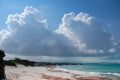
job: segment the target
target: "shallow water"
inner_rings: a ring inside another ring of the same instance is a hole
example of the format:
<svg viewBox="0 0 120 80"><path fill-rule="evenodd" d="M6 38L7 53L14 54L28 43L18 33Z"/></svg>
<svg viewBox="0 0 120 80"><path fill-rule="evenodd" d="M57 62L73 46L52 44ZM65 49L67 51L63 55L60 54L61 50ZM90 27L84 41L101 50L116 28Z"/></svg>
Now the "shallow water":
<svg viewBox="0 0 120 80"><path fill-rule="evenodd" d="M89 72L93 72L98 74L98 73L103 76L106 77L108 77L112 79L113 80L120 80L120 79L116 79L119 77L120 77L120 64L97 64L93 63L95 64L90 64L76 65L66 65L60 66L60 68L64 68L65 69L78 71Z"/></svg>

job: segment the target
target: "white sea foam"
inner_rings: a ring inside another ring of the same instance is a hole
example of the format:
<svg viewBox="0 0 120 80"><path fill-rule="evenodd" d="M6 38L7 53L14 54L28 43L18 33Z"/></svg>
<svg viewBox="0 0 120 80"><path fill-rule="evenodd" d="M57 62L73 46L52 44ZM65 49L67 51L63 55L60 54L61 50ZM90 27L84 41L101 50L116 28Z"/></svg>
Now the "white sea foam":
<svg viewBox="0 0 120 80"><path fill-rule="evenodd" d="M120 78L120 74L118 73L99 73L102 74L108 75L119 76Z"/></svg>
<svg viewBox="0 0 120 80"><path fill-rule="evenodd" d="M101 76L99 72L88 72L75 70L70 70L63 68L58 67L55 69L65 71L73 73L82 75L83 77L96 76Z"/></svg>
<svg viewBox="0 0 120 80"><path fill-rule="evenodd" d="M108 77L112 79L113 80L117 80L115 79L116 75L118 77L120 77L120 74L118 73L113 73L107 72L109 73L97 72L90 72L84 71L74 70L70 70L63 68L57 67L58 70L67 71L72 73L79 74L85 77L92 76L97 76Z"/></svg>

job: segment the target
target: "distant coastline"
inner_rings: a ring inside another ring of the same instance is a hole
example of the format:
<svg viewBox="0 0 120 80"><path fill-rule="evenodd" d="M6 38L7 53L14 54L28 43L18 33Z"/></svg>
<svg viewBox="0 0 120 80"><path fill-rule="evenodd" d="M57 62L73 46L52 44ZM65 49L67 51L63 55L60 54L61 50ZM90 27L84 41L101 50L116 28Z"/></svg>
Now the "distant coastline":
<svg viewBox="0 0 120 80"><path fill-rule="evenodd" d="M60 62L37 62L24 59L16 58L12 60L5 60L5 65L10 66L17 66L17 64L20 64L26 66L41 66L54 65L60 65L58 66L63 65L82 65L82 63L74 63Z"/></svg>
<svg viewBox="0 0 120 80"><path fill-rule="evenodd" d="M27 66L40 66L53 65L60 65L58 66L63 65L80 65L93 64L120 64L120 63L116 63L115 61L115 63L111 62L107 62L95 63L82 63L84 62L77 63L73 62L75 63L67 62L39 62L27 60L25 59L16 58L12 60L5 60L5 65L10 66L18 66L15 64L21 64Z"/></svg>

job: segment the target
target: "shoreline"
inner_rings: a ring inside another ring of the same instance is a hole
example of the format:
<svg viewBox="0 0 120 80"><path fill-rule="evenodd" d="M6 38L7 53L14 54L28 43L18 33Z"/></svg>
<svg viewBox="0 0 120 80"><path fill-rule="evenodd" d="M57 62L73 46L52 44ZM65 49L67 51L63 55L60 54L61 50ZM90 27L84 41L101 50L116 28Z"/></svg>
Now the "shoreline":
<svg viewBox="0 0 120 80"><path fill-rule="evenodd" d="M26 67L22 65L18 65L18 67L16 67L6 66L6 75L8 79L9 80L112 80L107 77L104 77L99 74L93 74L88 72L82 73L84 72L80 72L80 73L69 70L62 70L57 68L53 66L37 67L38 66L32 67Z"/></svg>
<svg viewBox="0 0 120 80"><path fill-rule="evenodd" d="M95 72L89 72L85 71L73 70L61 68L58 68L58 70L68 71L72 73L84 74L87 74L89 76L96 76L107 77L113 80L120 80L120 74L118 73L109 73ZM84 76L83 74L82 76ZM86 76L87 75L85 75L85 76Z"/></svg>

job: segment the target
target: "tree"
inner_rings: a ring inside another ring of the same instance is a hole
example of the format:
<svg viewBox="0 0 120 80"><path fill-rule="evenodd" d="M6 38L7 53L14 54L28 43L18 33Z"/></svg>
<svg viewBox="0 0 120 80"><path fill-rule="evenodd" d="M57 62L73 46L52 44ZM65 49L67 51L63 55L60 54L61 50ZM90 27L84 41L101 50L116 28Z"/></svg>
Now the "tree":
<svg viewBox="0 0 120 80"><path fill-rule="evenodd" d="M4 66L5 68L3 57L5 57L5 54L3 50L0 50L0 80L1 80L5 79L5 75Z"/></svg>
<svg viewBox="0 0 120 80"><path fill-rule="evenodd" d="M0 57L5 57L5 54L3 50L0 50Z"/></svg>

